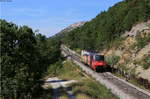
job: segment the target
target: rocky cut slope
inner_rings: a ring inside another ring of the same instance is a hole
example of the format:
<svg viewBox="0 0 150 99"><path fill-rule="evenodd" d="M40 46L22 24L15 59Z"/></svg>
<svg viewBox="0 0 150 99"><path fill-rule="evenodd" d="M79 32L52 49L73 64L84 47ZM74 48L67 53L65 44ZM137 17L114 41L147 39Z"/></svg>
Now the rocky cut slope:
<svg viewBox="0 0 150 99"><path fill-rule="evenodd" d="M123 69L121 70L131 75L135 75L140 78L140 77L146 79L150 81L150 19L149 21L138 24L132 27L133 28L129 31L126 31L118 41L116 40L115 44L112 47L112 48L105 50L103 50L103 54L105 54L107 60L110 64L114 64L115 69L116 68ZM114 61L115 61L116 59L116 63L111 62Z"/></svg>
<svg viewBox="0 0 150 99"><path fill-rule="evenodd" d="M137 77L146 79L150 81L150 53L150 20L150 0L124 0L120 2L111 7L106 11L102 12L95 17L95 18L88 22L87 22L82 26L78 28L76 28L68 32L61 33L64 35L59 38L66 45L72 49L77 50L79 53L82 49L86 49L99 51L105 55L108 63L112 66L119 69L127 74L136 76Z"/></svg>
<svg viewBox="0 0 150 99"><path fill-rule="evenodd" d="M144 78L150 80L150 72L149 74L150 66L150 54L149 56L150 50L149 46L150 40L150 0L124 0L120 2L111 7L106 11L102 12L95 17L95 18L90 21L85 23L82 27L74 29L70 32L66 32L62 40L67 45L71 48L79 51L83 49L96 50L101 52L99 53L101 53L105 54L107 61L110 65L115 66L123 71L129 74Z"/></svg>

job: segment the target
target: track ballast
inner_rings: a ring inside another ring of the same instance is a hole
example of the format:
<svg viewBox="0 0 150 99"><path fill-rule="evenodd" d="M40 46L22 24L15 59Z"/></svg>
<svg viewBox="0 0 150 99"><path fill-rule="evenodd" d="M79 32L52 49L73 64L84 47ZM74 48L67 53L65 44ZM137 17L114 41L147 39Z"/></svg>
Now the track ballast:
<svg viewBox="0 0 150 99"><path fill-rule="evenodd" d="M80 61L80 55L70 49L64 45L61 45L61 50L63 55L67 56L69 58L75 63L81 67L86 73L94 78L99 82L104 85L109 89L111 89L111 92L115 94L121 98L122 99L150 99L150 93L133 85L134 84L131 84L126 81L115 76L109 72L99 73L98 73L94 71L90 68L88 67Z"/></svg>

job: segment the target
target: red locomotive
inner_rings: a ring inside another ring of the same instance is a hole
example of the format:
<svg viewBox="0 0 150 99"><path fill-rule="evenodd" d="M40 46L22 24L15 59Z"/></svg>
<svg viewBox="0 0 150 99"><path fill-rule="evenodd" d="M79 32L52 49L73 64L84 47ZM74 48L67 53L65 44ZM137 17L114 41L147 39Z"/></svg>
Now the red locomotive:
<svg viewBox="0 0 150 99"><path fill-rule="evenodd" d="M104 59L104 55L100 55L100 54L87 51L83 50L82 49L81 56L81 61L89 66L94 70L97 71L101 71L106 70L107 66L107 64Z"/></svg>

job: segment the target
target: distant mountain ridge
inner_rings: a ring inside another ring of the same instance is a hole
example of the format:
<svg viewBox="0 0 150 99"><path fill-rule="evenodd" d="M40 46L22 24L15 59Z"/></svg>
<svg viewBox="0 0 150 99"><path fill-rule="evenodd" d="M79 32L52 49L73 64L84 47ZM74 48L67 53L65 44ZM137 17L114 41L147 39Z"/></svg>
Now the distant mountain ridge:
<svg viewBox="0 0 150 99"><path fill-rule="evenodd" d="M84 26L83 25L87 22L82 21L81 22L77 22L73 24L72 24L59 32L60 33L69 32L74 29L78 27Z"/></svg>
<svg viewBox="0 0 150 99"><path fill-rule="evenodd" d="M90 21L85 24L81 27L73 30L69 32L63 33L58 37L61 41L64 44L71 48L80 53L82 49L93 50L98 51L106 56L106 60L108 64L112 65L117 59L118 63L117 61L114 66L119 70L126 74L127 74L131 77L133 76L132 75L138 78L146 79L146 80L150 81L150 61L147 59L150 59L150 22L149 24L150 16L150 0L124 0L120 2L119 2L111 7L106 11L104 11L100 13L94 18Z"/></svg>

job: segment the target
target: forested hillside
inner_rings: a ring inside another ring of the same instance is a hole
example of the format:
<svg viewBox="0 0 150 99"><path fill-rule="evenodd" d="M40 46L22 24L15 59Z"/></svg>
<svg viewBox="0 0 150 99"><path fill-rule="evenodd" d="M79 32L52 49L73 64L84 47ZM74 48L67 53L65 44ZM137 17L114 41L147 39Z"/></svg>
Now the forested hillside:
<svg viewBox="0 0 150 99"><path fill-rule="evenodd" d="M87 22L81 27L79 27L69 32L64 33L60 36L56 36L56 40L61 38L62 43L63 43L75 51L80 53L82 49L90 50L94 50L101 53L105 55L107 63L111 65L113 67L118 69L118 71L121 71L122 75L128 75L129 78L136 79L145 79L150 81L150 62L149 57L150 49L150 0L122 0L124 1L118 3L111 7L106 11L104 11L99 14L93 19L91 21Z"/></svg>
<svg viewBox="0 0 150 99"><path fill-rule="evenodd" d="M27 26L18 26L12 23L9 23L4 20L0 20L1 48L1 96L5 99L29 99L33 98L38 97L38 92L41 92L40 87L40 80L45 72L46 72L49 65L54 63L59 60L57 59L60 57L59 44L60 43L55 40L56 39L50 38L49 39L44 36L40 34L35 34L32 29Z"/></svg>
<svg viewBox="0 0 150 99"><path fill-rule="evenodd" d="M116 4L108 9L108 11L104 11L99 14L93 19L91 21L87 22L82 26L68 32L63 32L62 34L58 34L52 37L47 38L39 33L37 35L29 26L17 26L16 24L8 22L4 20L0 20L0 35L1 43L0 41L1 47L1 62L0 60L1 66L1 94L0 98L2 97L5 99L30 99L38 97L40 90L41 79L46 71L47 73L47 68L58 61L60 58L60 49L59 49L61 42L73 49L86 49L102 51L107 50L105 55L111 59L107 61L111 65L118 64L119 69L123 71L129 69L126 67L134 67L130 72L136 71L136 68L141 66L138 72L144 77L142 73L146 73L148 74L146 79L150 77L149 75L150 67L150 61L146 61L150 56L145 54L149 53L150 40L149 36L150 30L146 30L140 31L138 35L135 36L135 38L123 38L122 36L125 32L130 30L133 26L139 23L146 22L150 19L150 0L124 0ZM129 45L129 40L136 41ZM117 45L118 49L113 47ZM118 60L115 62L114 64L114 60ZM118 46L122 44L119 48Z"/></svg>
<svg viewBox="0 0 150 99"><path fill-rule="evenodd" d="M67 33L63 33L65 34L62 41L66 44L72 48L90 49L93 50L102 50L105 48L111 48L114 42L121 39L120 36L121 35L126 31L130 30L132 26L138 23L146 21L149 19L150 19L150 0L125 0L123 1L118 3L108 9L108 11L104 11L97 15L96 18L92 19L91 21L87 22L81 27L73 30L73 31Z"/></svg>

